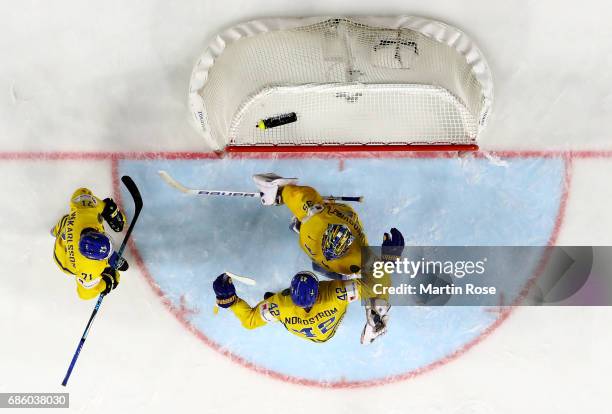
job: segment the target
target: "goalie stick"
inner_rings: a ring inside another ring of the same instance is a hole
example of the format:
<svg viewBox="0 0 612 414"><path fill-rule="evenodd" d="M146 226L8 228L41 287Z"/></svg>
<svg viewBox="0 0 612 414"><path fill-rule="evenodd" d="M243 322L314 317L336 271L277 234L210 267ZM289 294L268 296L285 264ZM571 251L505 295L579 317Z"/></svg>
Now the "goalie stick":
<svg viewBox="0 0 612 414"><path fill-rule="evenodd" d="M197 195L219 196L240 197L260 198L260 193L256 192L241 192L221 190L216 190L194 189L186 187L169 175L169 173L163 170L158 171L158 173L163 180L169 185L186 194ZM363 202L363 197L361 196L326 196L322 198L327 201L340 201Z"/></svg>
<svg viewBox="0 0 612 414"><path fill-rule="evenodd" d="M128 176L124 176L120 179L126 187L133 199L135 207L134 216L121 245L117 253L119 258L116 262L115 269L121 266L123 262L123 254L143 206L143 203L141 195L134 181ZM100 294L84 331L69 366L66 374L62 382L62 386L66 386L78 358L82 349L90 329L104 298L105 294Z"/></svg>

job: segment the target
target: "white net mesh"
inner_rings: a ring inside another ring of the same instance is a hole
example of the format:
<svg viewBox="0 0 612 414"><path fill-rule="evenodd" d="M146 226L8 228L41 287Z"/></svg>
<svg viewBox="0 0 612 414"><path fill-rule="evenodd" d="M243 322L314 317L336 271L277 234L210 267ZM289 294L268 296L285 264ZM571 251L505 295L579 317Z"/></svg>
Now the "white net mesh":
<svg viewBox="0 0 612 414"><path fill-rule="evenodd" d="M312 24L300 25L294 20L285 28L263 29L253 22L226 32L227 39L219 37L196 66L191 85L191 103L197 123L214 147L268 145L317 145L408 144L421 145L444 144L473 144L484 123L492 98L491 85L483 85L483 79L490 79L487 67L477 49L469 42L464 53L449 45L453 40L444 39L455 34L466 37L462 33L439 23L426 21L437 26L441 40L434 39L431 34L407 28L389 28L372 26L346 18L328 18ZM288 113L296 113L297 121L272 128L262 129L255 127L261 120ZM485 66L487 76L478 76L477 63Z"/></svg>

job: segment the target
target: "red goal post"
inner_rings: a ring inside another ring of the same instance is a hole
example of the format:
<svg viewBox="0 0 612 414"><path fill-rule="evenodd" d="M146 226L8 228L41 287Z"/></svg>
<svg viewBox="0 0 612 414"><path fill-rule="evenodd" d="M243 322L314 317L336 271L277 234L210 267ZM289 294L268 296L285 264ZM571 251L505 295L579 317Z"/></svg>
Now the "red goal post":
<svg viewBox="0 0 612 414"><path fill-rule="evenodd" d="M196 128L212 150L238 152L411 151L464 151L478 149L478 138L485 126L493 101L493 84L490 70L480 50L464 33L444 23L413 16L393 17L325 17L266 19L239 24L214 37L194 68L190 82L189 103Z"/></svg>

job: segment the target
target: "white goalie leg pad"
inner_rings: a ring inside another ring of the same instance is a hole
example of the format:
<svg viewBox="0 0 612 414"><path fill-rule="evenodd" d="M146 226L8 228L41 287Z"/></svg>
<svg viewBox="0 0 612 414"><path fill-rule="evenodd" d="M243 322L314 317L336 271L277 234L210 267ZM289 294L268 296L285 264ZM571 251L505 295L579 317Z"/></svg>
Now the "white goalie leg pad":
<svg viewBox="0 0 612 414"><path fill-rule="evenodd" d="M366 323L362 332L361 339L361 343L366 345L372 343L377 338L383 335L387 332L387 326L389 318L388 313L390 309L390 306L386 300L380 299L370 299L366 306Z"/></svg>
<svg viewBox="0 0 612 414"><path fill-rule="evenodd" d="M263 205L280 205L282 202L279 195L279 189L286 185L294 184L297 182L297 178L284 178L272 173L266 173L262 174L254 174L253 179L261 194L261 201Z"/></svg>

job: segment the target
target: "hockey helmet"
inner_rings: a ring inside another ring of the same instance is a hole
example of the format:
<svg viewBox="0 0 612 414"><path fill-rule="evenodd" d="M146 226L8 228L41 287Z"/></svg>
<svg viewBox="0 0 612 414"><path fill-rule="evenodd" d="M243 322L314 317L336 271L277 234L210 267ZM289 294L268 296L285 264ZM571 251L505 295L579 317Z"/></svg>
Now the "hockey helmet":
<svg viewBox="0 0 612 414"><path fill-rule="evenodd" d="M340 224L329 224L326 229L322 239L322 249L324 257L328 260L332 260L337 259L343 256L348 252L349 248L355 238L347 226Z"/></svg>
<svg viewBox="0 0 612 414"><path fill-rule="evenodd" d="M313 272L306 271L301 271L296 274L291 281L290 292L293 303L297 306L304 308L311 308L315 303L318 296L318 279Z"/></svg>
<svg viewBox="0 0 612 414"><path fill-rule="evenodd" d="M81 233L81 237L79 241L79 252L85 257L94 260L105 260L109 258L113 251L110 238L105 234L92 229L86 229Z"/></svg>

